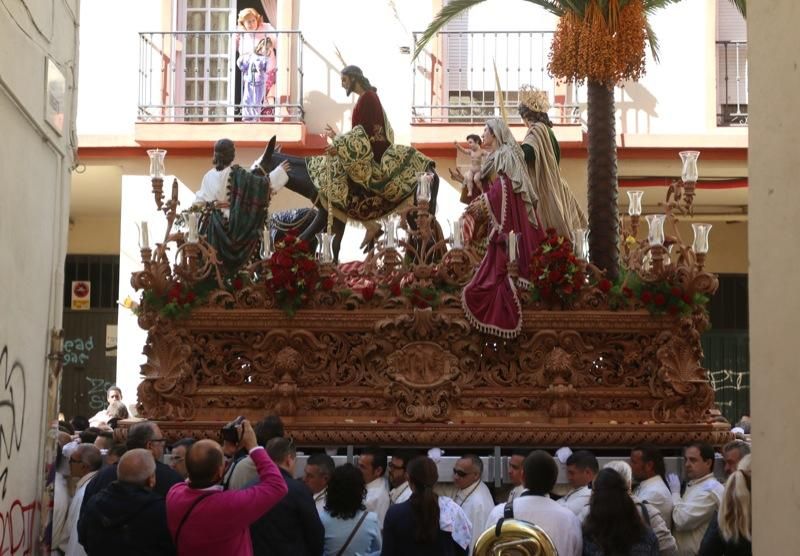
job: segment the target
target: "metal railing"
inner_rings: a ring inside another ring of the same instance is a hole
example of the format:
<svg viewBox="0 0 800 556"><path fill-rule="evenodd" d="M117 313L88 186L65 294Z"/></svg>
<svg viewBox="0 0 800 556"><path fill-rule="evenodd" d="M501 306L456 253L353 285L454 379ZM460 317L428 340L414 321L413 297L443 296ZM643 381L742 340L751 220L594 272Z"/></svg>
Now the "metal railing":
<svg viewBox="0 0 800 556"><path fill-rule="evenodd" d="M748 125L748 46L746 41L716 41L717 74L717 122L719 126L727 126Z"/></svg>
<svg viewBox="0 0 800 556"><path fill-rule="evenodd" d="M186 32L140 32L139 66L138 121L171 123L194 122L276 121L294 122L303 120L303 37L299 31L271 31L267 34L274 37L277 64L274 87L271 91L274 98L259 105L242 100L241 71L237 64L237 37L255 33L224 31Z"/></svg>
<svg viewBox="0 0 800 556"><path fill-rule="evenodd" d="M548 58L553 37L553 31L499 32L457 31L442 31L430 44L414 63L413 75L412 123L482 123L486 118L501 115L500 101L497 97L497 80L503 93L505 107L511 122L521 122L517 109L520 85L530 85L547 92L552 105L549 114L552 121L559 124L580 124L585 106L585 87L580 88L570 83L558 82L547 73ZM417 32L413 36L415 44L423 33Z"/></svg>

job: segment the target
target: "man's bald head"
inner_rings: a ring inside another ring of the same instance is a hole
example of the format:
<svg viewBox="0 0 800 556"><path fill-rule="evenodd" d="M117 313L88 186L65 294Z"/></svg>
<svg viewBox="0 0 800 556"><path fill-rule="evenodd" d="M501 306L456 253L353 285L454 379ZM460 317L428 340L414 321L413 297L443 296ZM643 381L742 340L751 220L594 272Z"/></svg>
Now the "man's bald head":
<svg viewBox="0 0 800 556"><path fill-rule="evenodd" d="M138 448L126 451L122 456L119 461L117 469L117 476L119 481L142 486L152 487L151 480L154 485L156 465L152 452L145 449Z"/></svg>
<svg viewBox="0 0 800 556"><path fill-rule="evenodd" d="M205 439L197 442L191 447L186 457L186 466L190 483L193 488L206 488L215 484L220 480L224 471L224 458L222 450L219 444L213 440Z"/></svg>

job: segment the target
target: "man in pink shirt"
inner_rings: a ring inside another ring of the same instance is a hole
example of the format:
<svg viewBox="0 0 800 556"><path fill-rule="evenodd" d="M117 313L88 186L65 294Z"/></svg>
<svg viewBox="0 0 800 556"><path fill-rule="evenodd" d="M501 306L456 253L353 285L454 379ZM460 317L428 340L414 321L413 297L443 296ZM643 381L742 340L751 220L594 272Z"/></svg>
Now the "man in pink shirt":
<svg viewBox="0 0 800 556"><path fill-rule="evenodd" d="M167 494L167 522L179 555L210 556L251 556L253 552L249 528L251 524L276 505L287 494L287 486L278 468L262 447L257 444L255 433L247 420L242 423L240 446L247 450L256 467L260 481L245 490L223 491L220 483L225 470L223 453L218 443L212 440L201 440L193 445L186 456L187 482L174 485Z"/></svg>

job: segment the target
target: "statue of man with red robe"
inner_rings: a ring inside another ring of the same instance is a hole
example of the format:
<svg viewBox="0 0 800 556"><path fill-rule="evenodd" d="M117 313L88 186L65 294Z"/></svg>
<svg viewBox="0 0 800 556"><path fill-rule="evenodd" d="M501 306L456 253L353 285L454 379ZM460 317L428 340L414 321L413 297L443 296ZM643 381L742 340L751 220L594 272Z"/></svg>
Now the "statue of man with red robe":
<svg viewBox="0 0 800 556"><path fill-rule="evenodd" d="M379 163L383 154L393 142L393 134L378 96L376 88L372 86L359 67L352 65L345 67L341 72L341 83L347 95L354 93L359 97L352 113L352 128L361 125L368 134L373 153L374 160ZM336 131L328 124L325 132L332 140L336 135Z"/></svg>

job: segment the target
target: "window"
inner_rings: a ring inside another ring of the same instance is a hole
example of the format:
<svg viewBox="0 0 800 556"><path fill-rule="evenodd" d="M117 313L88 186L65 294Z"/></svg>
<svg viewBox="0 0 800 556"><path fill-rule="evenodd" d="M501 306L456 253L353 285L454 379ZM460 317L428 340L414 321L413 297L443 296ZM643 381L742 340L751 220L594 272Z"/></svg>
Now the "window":
<svg viewBox="0 0 800 556"><path fill-rule="evenodd" d="M748 50L745 20L729 0L717 0L717 33L716 47L717 69L717 118L719 126L746 125L748 117Z"/></svg>

